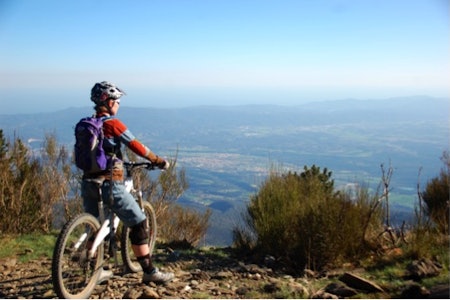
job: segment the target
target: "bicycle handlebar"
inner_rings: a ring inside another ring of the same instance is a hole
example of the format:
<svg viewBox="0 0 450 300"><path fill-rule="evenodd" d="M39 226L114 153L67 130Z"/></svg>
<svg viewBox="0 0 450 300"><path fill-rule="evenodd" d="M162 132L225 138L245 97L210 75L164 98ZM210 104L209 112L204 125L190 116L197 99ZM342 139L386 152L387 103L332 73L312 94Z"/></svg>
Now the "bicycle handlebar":
<svg viewBox="0 0 450 300"><path fill-rule="evenodd" d="M144 168L148 170L153 170L157 168L158 167L154 164L150 162L123 162L123 164L125 167L128 173L132 173L135 170Z"/></svg>

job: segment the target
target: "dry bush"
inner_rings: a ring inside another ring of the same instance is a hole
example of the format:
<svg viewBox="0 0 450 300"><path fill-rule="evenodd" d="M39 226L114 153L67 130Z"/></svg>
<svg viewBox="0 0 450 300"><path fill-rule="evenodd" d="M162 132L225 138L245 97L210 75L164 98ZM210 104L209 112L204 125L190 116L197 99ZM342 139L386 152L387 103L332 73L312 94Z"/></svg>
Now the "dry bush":
<svg viewBox="0 0 450 300"><path fill-rule="evenodd" d="M36 231L49 232L52 228L54 204L67 196L67 180L70 168L68 164L68 157L64 147L57 147L56 138L52 135L47 135L42 148L36 157L31 150L17 137L12 144L4 138L2 130L0 132L1 149L0 176L1 189L0 200L0 217L2 221L0 230L4 233L15 234L27 233Z"/></svg>
<svg viewBox="0 0 450 300"><path fill-rule="evenodd" d="M159 221L158 232L159 236L164 238L164 241L171 243L183 242L196 247L204 237L209 226L209 219L212 212L208 209L202 214L198 211L177 205L171 205L167 211L165 211L165 215L160 215Z"/></svg>
<svg viewBox="0 0 450 300"><path fill-rule="evenodd" d="M134 174L134 182L139 183L144 193L144 198L154 206L157 219L158 229L158 239L166 243L173 243L182 242L190 244L192 246L196 246L206 234L208 228L211 211L208 210L203 213L184 207L178 205L177 201L188 187L185 171L184 169L177 170L176 165L177 159L175 154L175 158L171 160L169 169L164 171L160 171L156 178L152 178L148 171L142 170ZM128 150L126 155L130 161L136 161L136 156Z"/></svg>
<svg viewBox="0 0 450 300"><path fill-rule="evenodd" d="M148 201L154 206L158 224L158 238L167 243L178 242L182 241L190 243L192 246L196 246L205 235L209 225L209 218L212 213L208 210L203 214L194 210L179 206L176 202L183 193L188 187L184 169L176 171L176 159L171 161L171 165L169 169L160 173L156 180L150 181L149 185Z"/></svg>

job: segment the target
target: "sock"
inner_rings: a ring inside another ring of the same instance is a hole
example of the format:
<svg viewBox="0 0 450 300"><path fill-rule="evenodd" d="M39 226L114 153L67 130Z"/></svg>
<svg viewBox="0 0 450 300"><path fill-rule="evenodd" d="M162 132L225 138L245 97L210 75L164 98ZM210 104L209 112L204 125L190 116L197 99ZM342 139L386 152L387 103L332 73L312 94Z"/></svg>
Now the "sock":
<svg viewBox="0 0 450 300"><path fill-rule="evenodd" d="M144 256L137 257L137 259L142 268L145 273L150 273L154 270L154 266L153 266L151 258L149 254L148 254Z"/></svg>

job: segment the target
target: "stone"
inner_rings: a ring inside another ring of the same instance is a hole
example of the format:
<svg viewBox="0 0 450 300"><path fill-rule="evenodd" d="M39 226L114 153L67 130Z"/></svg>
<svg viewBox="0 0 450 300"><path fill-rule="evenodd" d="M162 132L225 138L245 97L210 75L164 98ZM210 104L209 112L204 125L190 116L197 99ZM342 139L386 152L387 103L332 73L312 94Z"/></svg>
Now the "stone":
<svg viewBox="0 0 450 300"><path fill-rule="evenodd" d="M433 287L429 289L429 294L428 298L433 299L450 299L450 284L448 283L444 284L441 284Z"/></svg>
<svg viewBox="0 0 450 300"><path fill-rule="evenodd" d="M147 286L146 285L143 289L143 290L141 298L144 299L158 299L162 298L160 296L156 291L151 288Z"/></svg>
<svg viewBox="0 0 450 300"><path fill-rule="evenodd" d="M425 259L416 260L410 263L407 267L408 277L415 280L419 280L423 278L437 276L443 268L439 264L434 262L429 259L423 258Z"/></svg>
<svg viewBox="0 0 450 300"><path fill-rule="evenodd" d="M426 288L424 288L417 283L414 282L407 285L406 286L402 291L400 295L400 298L405 299L423 299L428 297L430 293Z"/></svg>
<svg viewBox="0 0 450 300"><path fill-rule="evenodd" d="M337 295L332 294L328 293L323 290L320 290L313 294L311 298L314 299L339 299Z"/></svg>
<svg viewBox="0 0 450 300"><path fill-rule="evenodd" d="M340 298L346 298L351 297L357 294L357 291L343 284L337 283L331 283L325 287L325 292L338 296Z"/></svg>
<svg viewBox="0 0 450 300"><path fill-rule="evenodd" d="M123 294L123 298L126 299L137 299L142 295L142 291L138 290L134 288L130 288Z"/></svg>
<svg viewBox="0 0 450 300"><path fill-rule="evenodd" d="M338 279L348 285L350 287L359 290L361 290L372 293L380 292L384 292L384 290L379 286L377 284L352 273L346 272Z"/></svg>
<svg viewBox="0 0 450 300"><path fill-rule="evenodd" d="M280 290L280 288L278 284L276 283L269 283L264 285L263 289L265 293L273 293Z"/></svg>

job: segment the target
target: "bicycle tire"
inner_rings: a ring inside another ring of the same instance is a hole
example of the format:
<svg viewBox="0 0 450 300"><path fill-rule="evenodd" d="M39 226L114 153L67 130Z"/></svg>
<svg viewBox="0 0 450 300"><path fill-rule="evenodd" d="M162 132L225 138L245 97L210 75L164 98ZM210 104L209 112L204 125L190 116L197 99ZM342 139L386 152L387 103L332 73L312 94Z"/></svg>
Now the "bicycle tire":
<svg viewBox="0 0 450 300"><path fill-rule="evenodd" d="M121 240L121 246L122 244L121 253L122 259L125 266L127 272L135 273L143 270L142 269L135 256L132 250L130 241L129 236L130 229L125 226L123 231L122 229ZM154 210L151 204L147 201L143 201L143 206L144 212L146 216L147 224L149 239L148 243L150 255L152 255L155 246L157 233L157 228L156 215Z"/></svg>
<svg viewBox="0 0 450 300"><path fill-rule="evenodd" d="M86 244L89 239L93 238L100 228L100 223L93 215L86 213L81 213L65 224L60 233L56 242L52 259L52 279L54 290L59 298L72 299L86 299L90 297L96 285L103 266L103 242L99 245L94 259L87 259L87 248Z"/></svg>

